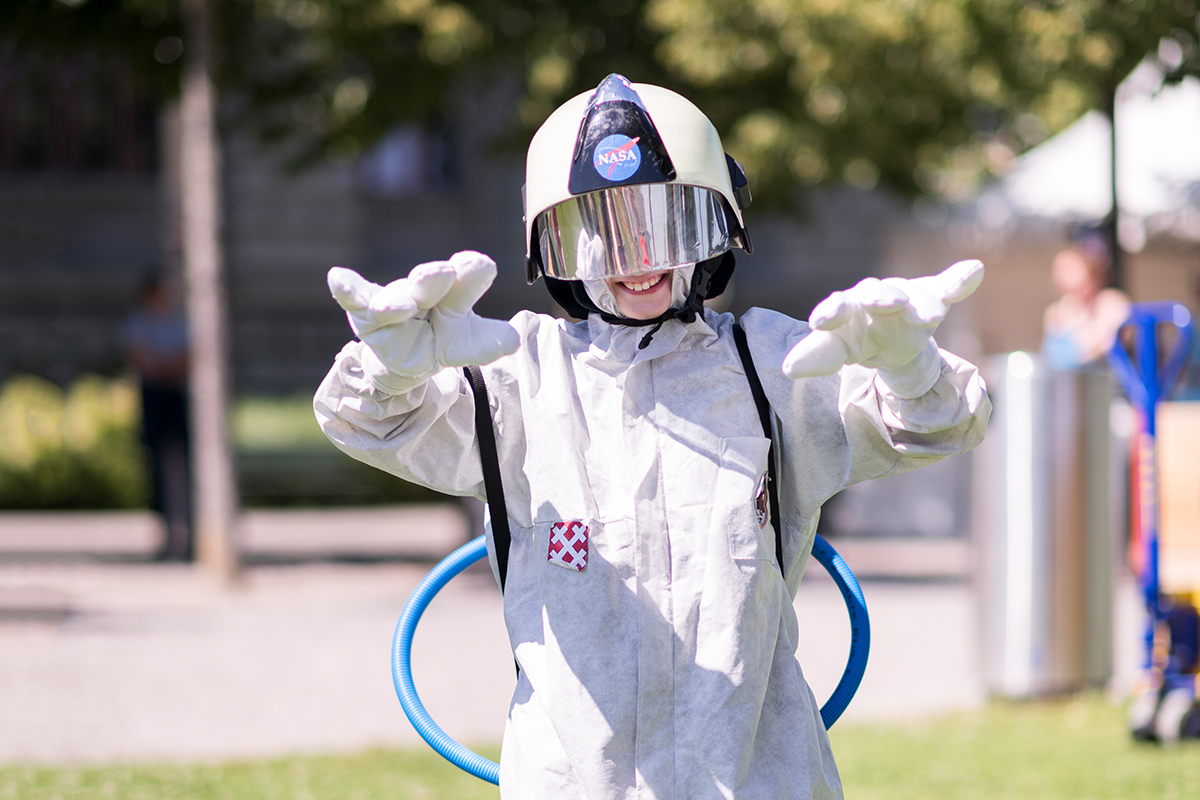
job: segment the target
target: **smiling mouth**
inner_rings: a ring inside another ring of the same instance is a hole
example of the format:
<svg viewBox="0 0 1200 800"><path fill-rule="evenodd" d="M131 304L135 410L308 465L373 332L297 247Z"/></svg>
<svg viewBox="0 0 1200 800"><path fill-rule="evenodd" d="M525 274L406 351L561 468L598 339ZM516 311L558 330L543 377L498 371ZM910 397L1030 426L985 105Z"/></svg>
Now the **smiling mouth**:
<svg viewBox="0 0 1200 800"><path fill-rule="evenodd" d="M652 276L638 282L630 281L619 281L620 285L627 290L633 292L644 292L656 286L665 278L666 273L661 273L656 276Z"/></svg>

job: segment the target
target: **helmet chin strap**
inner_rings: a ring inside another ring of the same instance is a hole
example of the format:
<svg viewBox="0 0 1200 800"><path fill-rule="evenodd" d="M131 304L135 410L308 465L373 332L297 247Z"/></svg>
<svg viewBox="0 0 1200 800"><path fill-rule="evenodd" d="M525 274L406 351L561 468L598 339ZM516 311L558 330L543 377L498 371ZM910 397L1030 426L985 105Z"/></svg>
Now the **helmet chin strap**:
<svg viewBox="0 0 1200 800"><path fill-rule="evenodd" d="M690 324L703 314L704 302L708 298L712 285L714 272L726 256L732 258L731 253L727 252L697 264L693 271L690 288L682 307L673 307L657 317L646 319L635 319L611 314L602 310L598 310L599 315L605 322L633 327L653 326L639 343L638 349L645 349L650 343L653 337L669 319L677 319L685 324Z"/></svg>
<svg viewBox="0 0 1200 800"><path fill-rule="evenodd" d="M583 280L557 280L545 276L544 281L553 299L573 317L583 318L596 313L607 323L633 327L656 326L643 340L643 347L648 345L654 333L669 319L678 319L686 324L702 316L705 299L718 296L724 291L735 268L735 259L732 251L728 251L696 264L688 292L681 306L672 308L660 316L646 320L636 320L613 314L599 307L587 290Z"/></svg>

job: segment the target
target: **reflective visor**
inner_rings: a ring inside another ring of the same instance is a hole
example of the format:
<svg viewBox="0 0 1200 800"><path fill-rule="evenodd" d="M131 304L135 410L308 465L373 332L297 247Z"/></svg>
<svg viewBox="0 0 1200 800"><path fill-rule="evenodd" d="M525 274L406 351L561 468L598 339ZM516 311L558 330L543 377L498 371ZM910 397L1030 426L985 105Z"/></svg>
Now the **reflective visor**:
<svg viewBox="0 0 1200 800"><path fill-rule="evenodd" d="M595 280L680 267L700 262L730 249L733 243L721 197L702 187L659 183L615 187L576 196L540 214L537 225L544 275L565 280Z"/></svg>

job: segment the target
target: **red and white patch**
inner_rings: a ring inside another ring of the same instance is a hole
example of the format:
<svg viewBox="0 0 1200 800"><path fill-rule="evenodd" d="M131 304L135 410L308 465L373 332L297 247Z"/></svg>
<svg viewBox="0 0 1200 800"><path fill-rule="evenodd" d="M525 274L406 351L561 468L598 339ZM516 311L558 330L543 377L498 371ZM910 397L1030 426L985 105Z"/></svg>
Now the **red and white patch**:
<svg viewBox="0 0 1200 800"><path fill-rule="evenodd" d="M589 529L584 523L577 521L565 521L552 524L550 530L548 554L547 562L569 569L581 571L587 566Z"/></svg>

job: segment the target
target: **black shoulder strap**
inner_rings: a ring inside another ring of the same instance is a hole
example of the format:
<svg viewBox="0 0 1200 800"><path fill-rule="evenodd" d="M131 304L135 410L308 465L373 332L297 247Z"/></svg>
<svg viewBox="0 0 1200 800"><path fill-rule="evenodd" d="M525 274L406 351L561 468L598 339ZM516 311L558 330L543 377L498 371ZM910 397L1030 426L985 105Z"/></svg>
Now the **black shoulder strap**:
<svg viewBox="0 0 1200 800"><path fill-rule="evenodd" d="M775 459L770 407L752 359L745 332L738 322L734 322L733 331L736 346L743 365L758 412L764 435L771 443L768 452L768 468L767 487L770 518L775 534L775 554L782 575L784 570L782 539L782 521L779 515Z"/></svg>
<svg viewBox="0 0 1200 800"><path fill-rule="evenodd" d="M485 381L480 367L472 365L463 368L474 395L477 438L480 452L486 497L489 510L501 592L505 586L511 538L493 424Z"/></svg>

